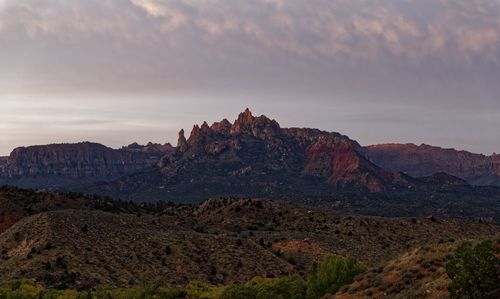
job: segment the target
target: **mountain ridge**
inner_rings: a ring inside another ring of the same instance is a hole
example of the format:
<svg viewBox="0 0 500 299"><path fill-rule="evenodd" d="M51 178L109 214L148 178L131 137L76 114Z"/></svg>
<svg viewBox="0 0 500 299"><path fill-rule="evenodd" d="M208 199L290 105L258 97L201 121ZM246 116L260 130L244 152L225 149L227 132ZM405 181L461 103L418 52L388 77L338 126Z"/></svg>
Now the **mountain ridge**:
<svg viewBox="0 0 500 299"><path fill-rule="evenodd" d="M77 184L90 183L115 179L121 176L155 165L162 155L173 148L169 145L156 145L151 143L145 146L134 144L118 149L113 149L97 143L87 142L75 143L53 144L15 148L10 155L1 159L0 166L0 183L17 185L22 187L41 188L51 188Z"/></svg>
<svg viewBox="0 0 500 299"><path fill-rule="evenodd" d="M417 145L410 143L404 144L392 143L367 146L364 149L368 158L375 163L388 170L404 172L411 176L418 177L428 176L438 172L444 172L461 178L467 180L470 184L477 185L493 185L500 186L500 155L494 154L490 156L482 154L477 154L462 150L457 150L450 148L442 148L425 144Z"/></svg>
<svg viewBox="0 0 500 299"><path fill-rule="evenodd" d="M179 132L178 144L174 150L163 157L157 167L144 172L123 177L113 182L101 184L92 191L127 198L132 194L153 198L173 198L174 193L186 198L197 189L204 190L204 197L231 196L264 197L280 193L283 188L303 187L307 194L317 187L325 192L342 191L378 192L406 188L417 188L418 182L397 173L388 172L367 160L360 145L355 141L339 133L303 128L281 128L277 122L262 115L255 118L247 108L232 124L226 120L209 125L205 122L200 126L195 125L186 139L184 129ZM199 195L193 194L193 198L203 199ZM246 193L237 191L243 189Z"/></svg>

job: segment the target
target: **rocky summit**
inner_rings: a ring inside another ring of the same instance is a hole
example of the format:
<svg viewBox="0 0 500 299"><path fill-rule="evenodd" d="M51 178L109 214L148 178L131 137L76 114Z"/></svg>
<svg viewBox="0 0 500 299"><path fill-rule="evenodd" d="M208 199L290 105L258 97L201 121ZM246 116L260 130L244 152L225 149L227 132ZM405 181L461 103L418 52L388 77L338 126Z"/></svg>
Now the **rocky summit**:
<svg viewBox="0 0 500 299"><path fill-rule="evenodd" d="M382 191L415 188L417 183L406 176L384 170L371 162L365 157L362 147L356 142L341 134L312 129L292 128L281 128L278 122L265 116L255 116L247 109L232 123L225 119L210 125L205 122L201 126L195 125L186 139L183 129L179 134L177 147L163 156L157 167L122 177L113 182L102 184L93 188L92 192L108 194L119 197L143 200L149 199L200 200L213 196L275 197L305 197L314 198L332 194L337 191L360 192L378 192Z"/></svg>

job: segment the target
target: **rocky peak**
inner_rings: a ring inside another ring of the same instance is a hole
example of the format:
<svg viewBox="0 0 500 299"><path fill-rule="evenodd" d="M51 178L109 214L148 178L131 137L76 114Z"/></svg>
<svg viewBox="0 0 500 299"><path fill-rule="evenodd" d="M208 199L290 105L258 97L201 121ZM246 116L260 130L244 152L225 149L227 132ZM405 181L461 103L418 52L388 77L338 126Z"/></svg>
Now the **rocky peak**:
<svg viewBox="0 0 500 299"><path fill-rule="evenodd" d="M227 119L223 119L222 121L213 123L211 127L211 130L216 133L218 134L227 135L230 133L232 125Z"/></svg>
<svg viewBox="0 0 500 299"><path fill-rule="evenodd" d="M279 124L274 120L272 120L264 116L262 116L255 118L255 119L252 126L252 132L254 136L265 139L266 138L270 138L279 134L281 130Z"/></svg>
<svg viewBox="0 0 500 299"><path fill-rule="evenodd" d="M211 133L211 129L206 121L204 121L200 129L201 133L206 134L207 134Z"/></svg>
<svg viewBox="0 0 500 299"><path fill-rule="evenodd" d="M251 111L247 108L244 112L239 115L237 119L232 126L230 132L232 135L236 135L246 133L262 139L270 138L280 133L280 127L278 123L274 120L272 120L263 115L258 117L254 117Z"/></svg>
<svg viewBox="0 0 500 299"><path fill-rule="evenodd" d="M240 113L237 119L234 123L231 129L231 134L238 134L251 131L251 127L255 118L252 114L252 113L248 108L242 113Z"/></svg>
<svg viewBox="0 0 500 299"><path fill-rule="evenodd" d="M178 139L177 147L179 150L184 151L187 149L188 145L187 141L185 137L185 134L184 129L179 130Z"/></svg>
<svg viewBox="0 0 500 299"><path fill-rule="evenodd" d="M201 134L200 133L201 131L199 125L194 125L192 130L190 134L190 136L188 140L188 143L192 145L193 144L197 141L198 141Z"/></svg>

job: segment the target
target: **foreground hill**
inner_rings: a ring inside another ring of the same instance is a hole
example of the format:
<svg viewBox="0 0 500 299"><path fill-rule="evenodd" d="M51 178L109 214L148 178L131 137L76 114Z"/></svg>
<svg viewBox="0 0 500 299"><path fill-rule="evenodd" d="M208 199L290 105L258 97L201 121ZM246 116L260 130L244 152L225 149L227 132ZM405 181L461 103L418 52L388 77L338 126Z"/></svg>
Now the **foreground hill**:
<svg viewBox="0 0 500 299"><path fill-rule="evenodd" d="M31 188L53 188L112 180L127 174L133 173L152 166L156 164L164 154L172 150L170 145L149 144L145 146L134 144L124 148L115 150L96 143L84 142L75 144L57 144L16 148L9 156L0 158L0 184L9 184Z"/></svg>
<svg viewBox="0 0 500 299"><path fill-rule="evenodd" d="M0 233L6 230L20 220L31 215L43 212L69 209L88 210L98 210L127 213L146 213L155 210L162 209L162 203L159 203L140 207L132 203L113 200L107 197L91 196L86 196L80 193L63 193L42 191L38 191L30 189L20 189L15 187L3 186L0 189Z"/></svg>
<svg viewBox="0 0 500 299"><path fill-rule="evenodd" d="M492 224L430 218L415 219L350 216L340 216L318 210L285 203L262 200L228 199L208 200L197 206L169 204L152 209L131 205L128 210L116 208L124 204L109 204L95 206L74 204L71 209L63 209L59 206L47 206L46 212L35 212L30 216L26 215L0 234L0 283L19 278L34 278L49 287L86 289L99 284L121 287L136 286L144 275L163 276L172 284L182 286L193 281L202 281L217 284L247 281L257 275L271 277L293 274L305 275L306 268L329 254L352 255L368 266L377 266L405 252L424 245L431 245L452 239L456 241L467 238L489 238L500 234L499 228Z"/></svg>
<svg viewBox="0 0 500 299"><path fill-rule="evenodd" d="M382 144L365 147L365 150L371 161L380 166L391 171L403 172L411 176L418 177L428 176L438 172L444 172L461 178L467 180L470 184L477 185L495 185L500 186L500 155L494 155L489 156L451 149L445 149L423 144L419 146L412 144Z"/></svg>
<svg viewBox="0 0 500 299"><path fill-rule="evenodd" d="M433 298L438 299L445 298L449 298L448 286L451 281L446 271L445 266L453 257L458 246L459 242L451 242L448 240L444 240L440 244L431 246L423 246L407 252L394 259L390 260L381 267L374 267L365 274L358 277L355 282L350 285L343 288L340 292L335 295L327 296L327 298L345 299L358 298ZM497 240L494 246L500 249L500 241ZM493 295L488 298L498 298L497 295Z"/></svg>

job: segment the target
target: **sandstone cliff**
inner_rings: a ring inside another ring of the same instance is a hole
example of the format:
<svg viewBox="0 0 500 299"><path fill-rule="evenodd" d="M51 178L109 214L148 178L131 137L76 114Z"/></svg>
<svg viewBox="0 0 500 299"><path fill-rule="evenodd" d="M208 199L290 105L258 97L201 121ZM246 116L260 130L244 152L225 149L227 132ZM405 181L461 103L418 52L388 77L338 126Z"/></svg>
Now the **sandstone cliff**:
<svg viewBox="0 0 500 299"><path fill-rule="evenodd" d="M150 167L156 164L164 153L168 152L171 147L150 144L144 147L137 145L115 150L96 143L85 142L74 144L57 144L16 148L9 156L0 163L0 180L15 185L36 188L43 188L110 180Z"/></svg>
<svg viewBox="0 0 500 299"><path fill-rule="evenodd" d="M444 172L466 180L470 183L476 185L495 185L500 186L500 155L495 155L489 156L451 149L445 149L438 147L423 144L419 146L412 144L384 144L369 146L365 148L367 155L371 161L380 166L391 171L398 171L406 173L411 176L419 177L428 176L438 172Z"/></svg>

